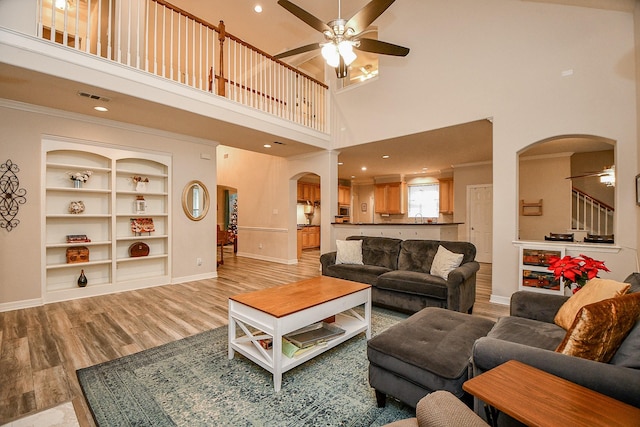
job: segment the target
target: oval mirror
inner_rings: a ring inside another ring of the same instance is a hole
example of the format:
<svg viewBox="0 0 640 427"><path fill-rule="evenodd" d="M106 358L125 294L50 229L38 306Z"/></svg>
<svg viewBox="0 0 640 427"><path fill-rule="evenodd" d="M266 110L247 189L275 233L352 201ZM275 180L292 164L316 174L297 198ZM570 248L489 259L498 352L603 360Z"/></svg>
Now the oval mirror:
<svg viewBox="0 0 640 427"><path fill-rule="evenodd" d="M183 210L190 219L194 221L198 221L204 218L209 210L210 198L207 188L202 182L195 180L188 183L183 190L182 201Z"/></svg>

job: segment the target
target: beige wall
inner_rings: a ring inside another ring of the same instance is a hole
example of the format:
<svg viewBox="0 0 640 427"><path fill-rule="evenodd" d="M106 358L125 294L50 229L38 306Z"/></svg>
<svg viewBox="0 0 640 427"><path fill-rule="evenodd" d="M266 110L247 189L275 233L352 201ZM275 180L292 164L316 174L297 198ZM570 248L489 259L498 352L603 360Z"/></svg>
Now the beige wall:
<svg viewBox="0 0 640 427"><path fill-rule="evenodd" d="M337 211L337 173L331 174L329 169L337 167L336 161L331 162L330 158L335 159L336 155L328 152L289 159L241 150L226 146L218 146L218 184L236 188L238 193L238 255L284 263L297 263L296 247L297 203L297 180L305 174L314 173L320 177L322 207L314 216L314 224L321 224L321 246L326 248L331 244L330 223Z"/></svg>
<svg viewBox="0 0 640 427"><path fill-rule="evenodd" d="M407 0L379 18L379 38L411 47L411 53L404 59L380 57L380 77L359 88L338 93L335 101L336 119L335 128L345 130L336 134L337 146L367 142L434 129L493 116L493 157L494 231L493 252L493 267L494 298L505 303L518 286L517 267L518 249L512 242L517 239L518 198L517 171L518 152L532 143L560 135L583 134L605 137L616 142L616 163L618 182L616 192L618 224L628 224L617 242L621 248L618 252L602 254L602 258L615 265L614 278L622 279L636 268L636 252L638 236L638 215L634 199L627 196L635 193L635 176L638 170L637 101L634 65L634 23L632 13L561 5L504 0L460 0L445 2L430 0Z"/></svg>
<svg viewBox="0 0 640 427"><path fill-rule="evenodd" d="M544 236L550 233L564 233L569 232L571 226L570 222L571 204L571 181L564 178L570 175L570 155L561 156L534 158L521 158L519 165L519 201L524 200L525 203L534 203L542 199L542 215L524 215L522 209L518 211L519 229L518 240L533 240L544 241ZM525 208L524 213L533 213L536 208Z"/></svg>
<svg viewBox="0 0 640 427"><path fill-rule="evenodd" d="M20 206L18 226L9 232L2 230L2 243L0 247L0 269L3 279L0 283L0 310L42 303L41 248L44 243L41 239L43 200L41 182L41 141L44 135L52 135L62 138L136 149L168 153L172 156L172 194L171 209L173 217L172 226L172 280L176 282L205 277L214 277L216 273L215 242L215 213L198 222L191 221L182 213L181 202L182 189L190 180L199 179L210 189L216 189L215 150L212 143L197 143L192 139L181 138L149 129L129 126L119 126L114 123L78 115L62 114L49 109L30 107L3 101L0 105L0 144L3 163L8 159L19 166L20 187L27 189L26 204ZM200 160L200 153L207 153L212 160ZM203 258L203 266L196 266L196 257Z"/></svg>
<svg viewBox="0 0 640 427"><path fill-rule="evenodd" d="M454 214L453 218L454 222L458 222L465 223L458 227L458 240L464 241L469 239L467 219L467 187L473 185L490 185L493 183L492 176L492 165L489 163L483 164L458 166L454 167Z"/></svg>

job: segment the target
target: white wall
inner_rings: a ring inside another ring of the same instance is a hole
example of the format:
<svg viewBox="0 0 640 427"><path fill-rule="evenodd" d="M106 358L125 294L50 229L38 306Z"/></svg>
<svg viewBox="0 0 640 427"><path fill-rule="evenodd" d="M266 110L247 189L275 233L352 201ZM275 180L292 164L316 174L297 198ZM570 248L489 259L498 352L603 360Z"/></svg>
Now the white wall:
<svg viewBox="0 0 640 427"><path fill-rule="evenodd" d="M345 128L336 137L337 147L419 132L493 116L493 175L494 191L493 294L504 302L517 287L517 249L512 243L517 237L517 152L535 142L558 135L585 134L605 137L616 141L617 196L618 224L625 224L625 233L617 233L620 253L604 255L605 260L619 265L614 274L616 279L622 279L635 268L638 217L633 197L638 161L637 136L636 85L634 70L634 36L633 15L625 12L511 0L457 0L444 2L433 0L405 0L400 7L393 7L378 20L379 37L412 48L407 58L380 57L380 78L359 88L338 93L334 107L337 113L335 129Z"/></svg>
<svg viewBox="0 0 640 427"><path fill-rule="evenodd" d="M172 154L172 199L171 208L173 217L172 267L172 282L216 276L215 229L215 213L211 209L211 214L201 221L195 222L188 220L182 211L181 198L183 187L190 181L196 179L206 184L215 198L216 179L214 143L183 138L145 128L123 125L103 120L5 101L0 103L0 160L3 164L8 159L19 166L20 187L27 189L26 204L20 206L18 226L9 232L1 228L2 242L0 249L0 270L3 278L0 282L0 311L26 305L38 305L42 296L41 257L41 241L42 213L44 208L41 204L41 141L44 135L48 135L141 150L150 150ZM212 160L200 160L200 153L208 154ZM196 266L196 257L203 258L203 266Z"/></svg>

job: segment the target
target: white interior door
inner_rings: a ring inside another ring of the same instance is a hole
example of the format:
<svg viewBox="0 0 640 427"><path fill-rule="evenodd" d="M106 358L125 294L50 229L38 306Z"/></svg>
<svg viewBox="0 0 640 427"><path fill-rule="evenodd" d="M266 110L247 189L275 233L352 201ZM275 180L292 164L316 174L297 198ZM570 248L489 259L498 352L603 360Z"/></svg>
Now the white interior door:
<svg viewBox="0 0 640 427"><path fill-rule="evenodd" d="M467 214L468 234L471 243L475 245L477 249L476 258L477 262L492 263L492 185L474 185L467 187L467 204L468 210Z"/></svg>

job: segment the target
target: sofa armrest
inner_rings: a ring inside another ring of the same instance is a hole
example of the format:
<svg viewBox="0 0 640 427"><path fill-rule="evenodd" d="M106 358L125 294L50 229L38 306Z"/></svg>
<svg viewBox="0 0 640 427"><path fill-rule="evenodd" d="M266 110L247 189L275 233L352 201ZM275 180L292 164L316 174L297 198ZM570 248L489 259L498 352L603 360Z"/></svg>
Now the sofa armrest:
<svg viewBox="0 0 640 427"><path fill-rule="evenodd" d="M320 261L322 269L322 274L324 275L327 267L328 267L335 264L337 252L335 251L333 252L329 252L321 255L320 257Z"/></svg>
<svg viewBox="0 0 640 427"><path fill-rule="evenodd" d="M477 261L471 261L461 265L450 272L447 279L448 285L449 286L463 283L468 279L472 277L479 270L480 266Z"/></svg>
<svg viewBox="0 0 640 427"><path fill-rule="evenodd" d="M541 321L548 323L554 323L554 318L558 310L569 297L561 295L555 295L526 291L518 291L511 295L510 304L510 315L520 317Z"/></svg>
<svg viewBox="0 0 640 427"><path fill-rule="evenodd" d="M480 267L479 263L475 261L471 261L463 264L450 272L447 279L447 308L459 312L471 313L476 297L476 274Z"/></svg>
<svg viewBox="0 0 640 427"><path fill-rule="evenodd" d="M512 342L487 337L483 337L475 341L472 353L472 375L476 376L509 360L516 360L626 403L636 407L640 407L640 393L638 393L638 384L640 384L640 370L618 366L567 355Z"/></svg>

